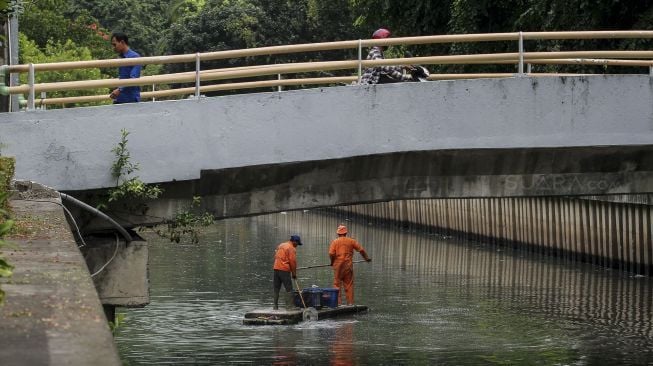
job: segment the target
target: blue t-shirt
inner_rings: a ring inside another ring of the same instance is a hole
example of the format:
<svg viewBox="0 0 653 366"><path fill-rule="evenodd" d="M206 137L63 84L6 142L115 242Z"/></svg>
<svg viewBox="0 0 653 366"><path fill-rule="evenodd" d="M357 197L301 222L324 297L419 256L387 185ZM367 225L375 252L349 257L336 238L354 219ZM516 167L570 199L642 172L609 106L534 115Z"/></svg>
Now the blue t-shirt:
<svg viewBox="0 0 653 366"><path fill-rule="evenodd" d="M123 103L140 102L140 86L126 86L124 87L119 87L120 94L113 103ZM119 72L119 79L140 78L141 65L133 65L131 66L120 66L118 70ZM129 48L128 51L120 55L123 58L137 58L141 55Z"/></svg>

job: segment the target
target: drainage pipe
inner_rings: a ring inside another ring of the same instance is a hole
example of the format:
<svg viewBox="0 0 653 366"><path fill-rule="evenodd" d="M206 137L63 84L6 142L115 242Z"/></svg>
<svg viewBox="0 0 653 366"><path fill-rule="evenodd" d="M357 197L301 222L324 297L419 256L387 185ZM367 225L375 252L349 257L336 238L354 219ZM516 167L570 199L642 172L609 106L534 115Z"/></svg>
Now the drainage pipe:
<svg viewBox="0 0 653 366"><path fill-rule="evenodd" d="M123 236L127 243L129 243L134 240L131 235L119 224L114 220L104 213L97 209L73 197L60 192L61 198L76 206L93 214L109 222L113 226L114 226L119 233Z"/></svg>

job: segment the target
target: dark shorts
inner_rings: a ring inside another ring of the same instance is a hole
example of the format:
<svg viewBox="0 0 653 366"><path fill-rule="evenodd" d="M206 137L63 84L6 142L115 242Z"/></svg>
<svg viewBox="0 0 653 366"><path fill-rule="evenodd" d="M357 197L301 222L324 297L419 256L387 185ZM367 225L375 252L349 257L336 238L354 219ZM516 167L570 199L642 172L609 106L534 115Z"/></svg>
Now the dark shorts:
<svg viewBox="0 0 653 366"><path fill-rule="evenodd" d="M291 272L278 270L274 270L274 274L273 281L275 291L279 291L282 284L287 292L291 292L292 290Z"/></svg>

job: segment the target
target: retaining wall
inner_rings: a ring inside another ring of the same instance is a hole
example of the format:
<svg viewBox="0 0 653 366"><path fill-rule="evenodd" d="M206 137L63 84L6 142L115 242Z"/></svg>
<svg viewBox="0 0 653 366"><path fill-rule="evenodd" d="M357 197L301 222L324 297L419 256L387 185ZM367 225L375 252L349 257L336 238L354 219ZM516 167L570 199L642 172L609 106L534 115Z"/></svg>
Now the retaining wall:
<svg viewBox="0 0 653 366"><path fill-rule="evenodd" d="M342 207L331 209L375 221L387 221L406 227L416 227L445 235L461 236L471 240L486 241L497 244L522 246L541 253L592 263L598 265L649 276L653 274L653 210L652 205L606 201L594 199L559 197L533 197L529 198L497 198L406 200Z"/></svg>

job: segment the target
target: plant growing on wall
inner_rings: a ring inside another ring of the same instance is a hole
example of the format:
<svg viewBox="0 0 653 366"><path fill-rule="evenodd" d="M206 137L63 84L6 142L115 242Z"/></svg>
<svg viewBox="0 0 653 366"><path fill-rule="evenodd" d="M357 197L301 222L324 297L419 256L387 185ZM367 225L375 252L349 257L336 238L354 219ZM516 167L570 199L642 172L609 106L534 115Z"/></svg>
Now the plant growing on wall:
<svg viewBox="0 0 653 366"><path fill-rule="evenodd" d="M6 217L7 214L5 210L0 208L0 278L4 278L9 277L12 275L13 266L6 260L2 253L2 249L8 245L3 239L3 238L10 230L14 222ZM7 192L0 192L0 207L4 206L5 202L6 202ZM0 306L4 301L5 293L0 287Z"/></svg>
<svg viewBox="0 0 653 366"><path fill-rule="evenodd" d="M98 208L106 208L108 204L126 203L130 211L139 211L144 215L148 208L144 201L159 198L163 191L157 186L148 185L133 174L139 170L139 164L133 162L129 151L127 147L129 132L122 128L120 142L111 150L116 156L110 172L116 181L116 187L109 190L107 202L99 205ZM183 237L188 236L193 243L197 243L199 239L198 227L205 227L213 223L213 216L207 212L199 213L193 212L200 206L200 197L194 197L190 209L176 213L175 219L167 221L165 225L166 229L155 228L154 232L163 237L167 238L173 242L179 243Z"/></svg>
<svg viewBox="0 0 653 366"><path fill-rule="evenodd" d="M162 191L158 186L145 184L138 176L132 175L139 170L138 164L131 161L130 153L127 147L129 132L123 128L121 131L121 139L117 146L112 149L116 159L112 164L111 173L116 183L116 187L109 190L107 203L101 203L98 208L106 208L108 203L119 202L129 202L137 205L129 207L132 209L139 209L143 214L147 211L147 207L142 201L157 198L161 195Z"/></svg>
<svg viewBox="0 0 653 366"><path fill-rule="evenodd" d="M200 197L195 196L192 201L190 209L185 211L178 212L175 217L175 219L166 223L166 230L158 229L154 230L157 234L168 239L173 242L179 243L183 237L189 237L192 243L199 243L199 233L198 228L210 226L214 221L213 217L209 212L198 213L192 212L199 207L201 201Z"/></svg>
<svg viewBox="0 0 653 366"><path fill-rule="evenodd" d="M2 249L9 244L3 239L11 229L13 225L13 221L9 219L7 208L7 202L9 182L13 176L14 162L14 158L0 157L0 278L10 277L12 274L13 267L2 254ZM4 300L4 292L0 287L0 306Z"/></svg>

